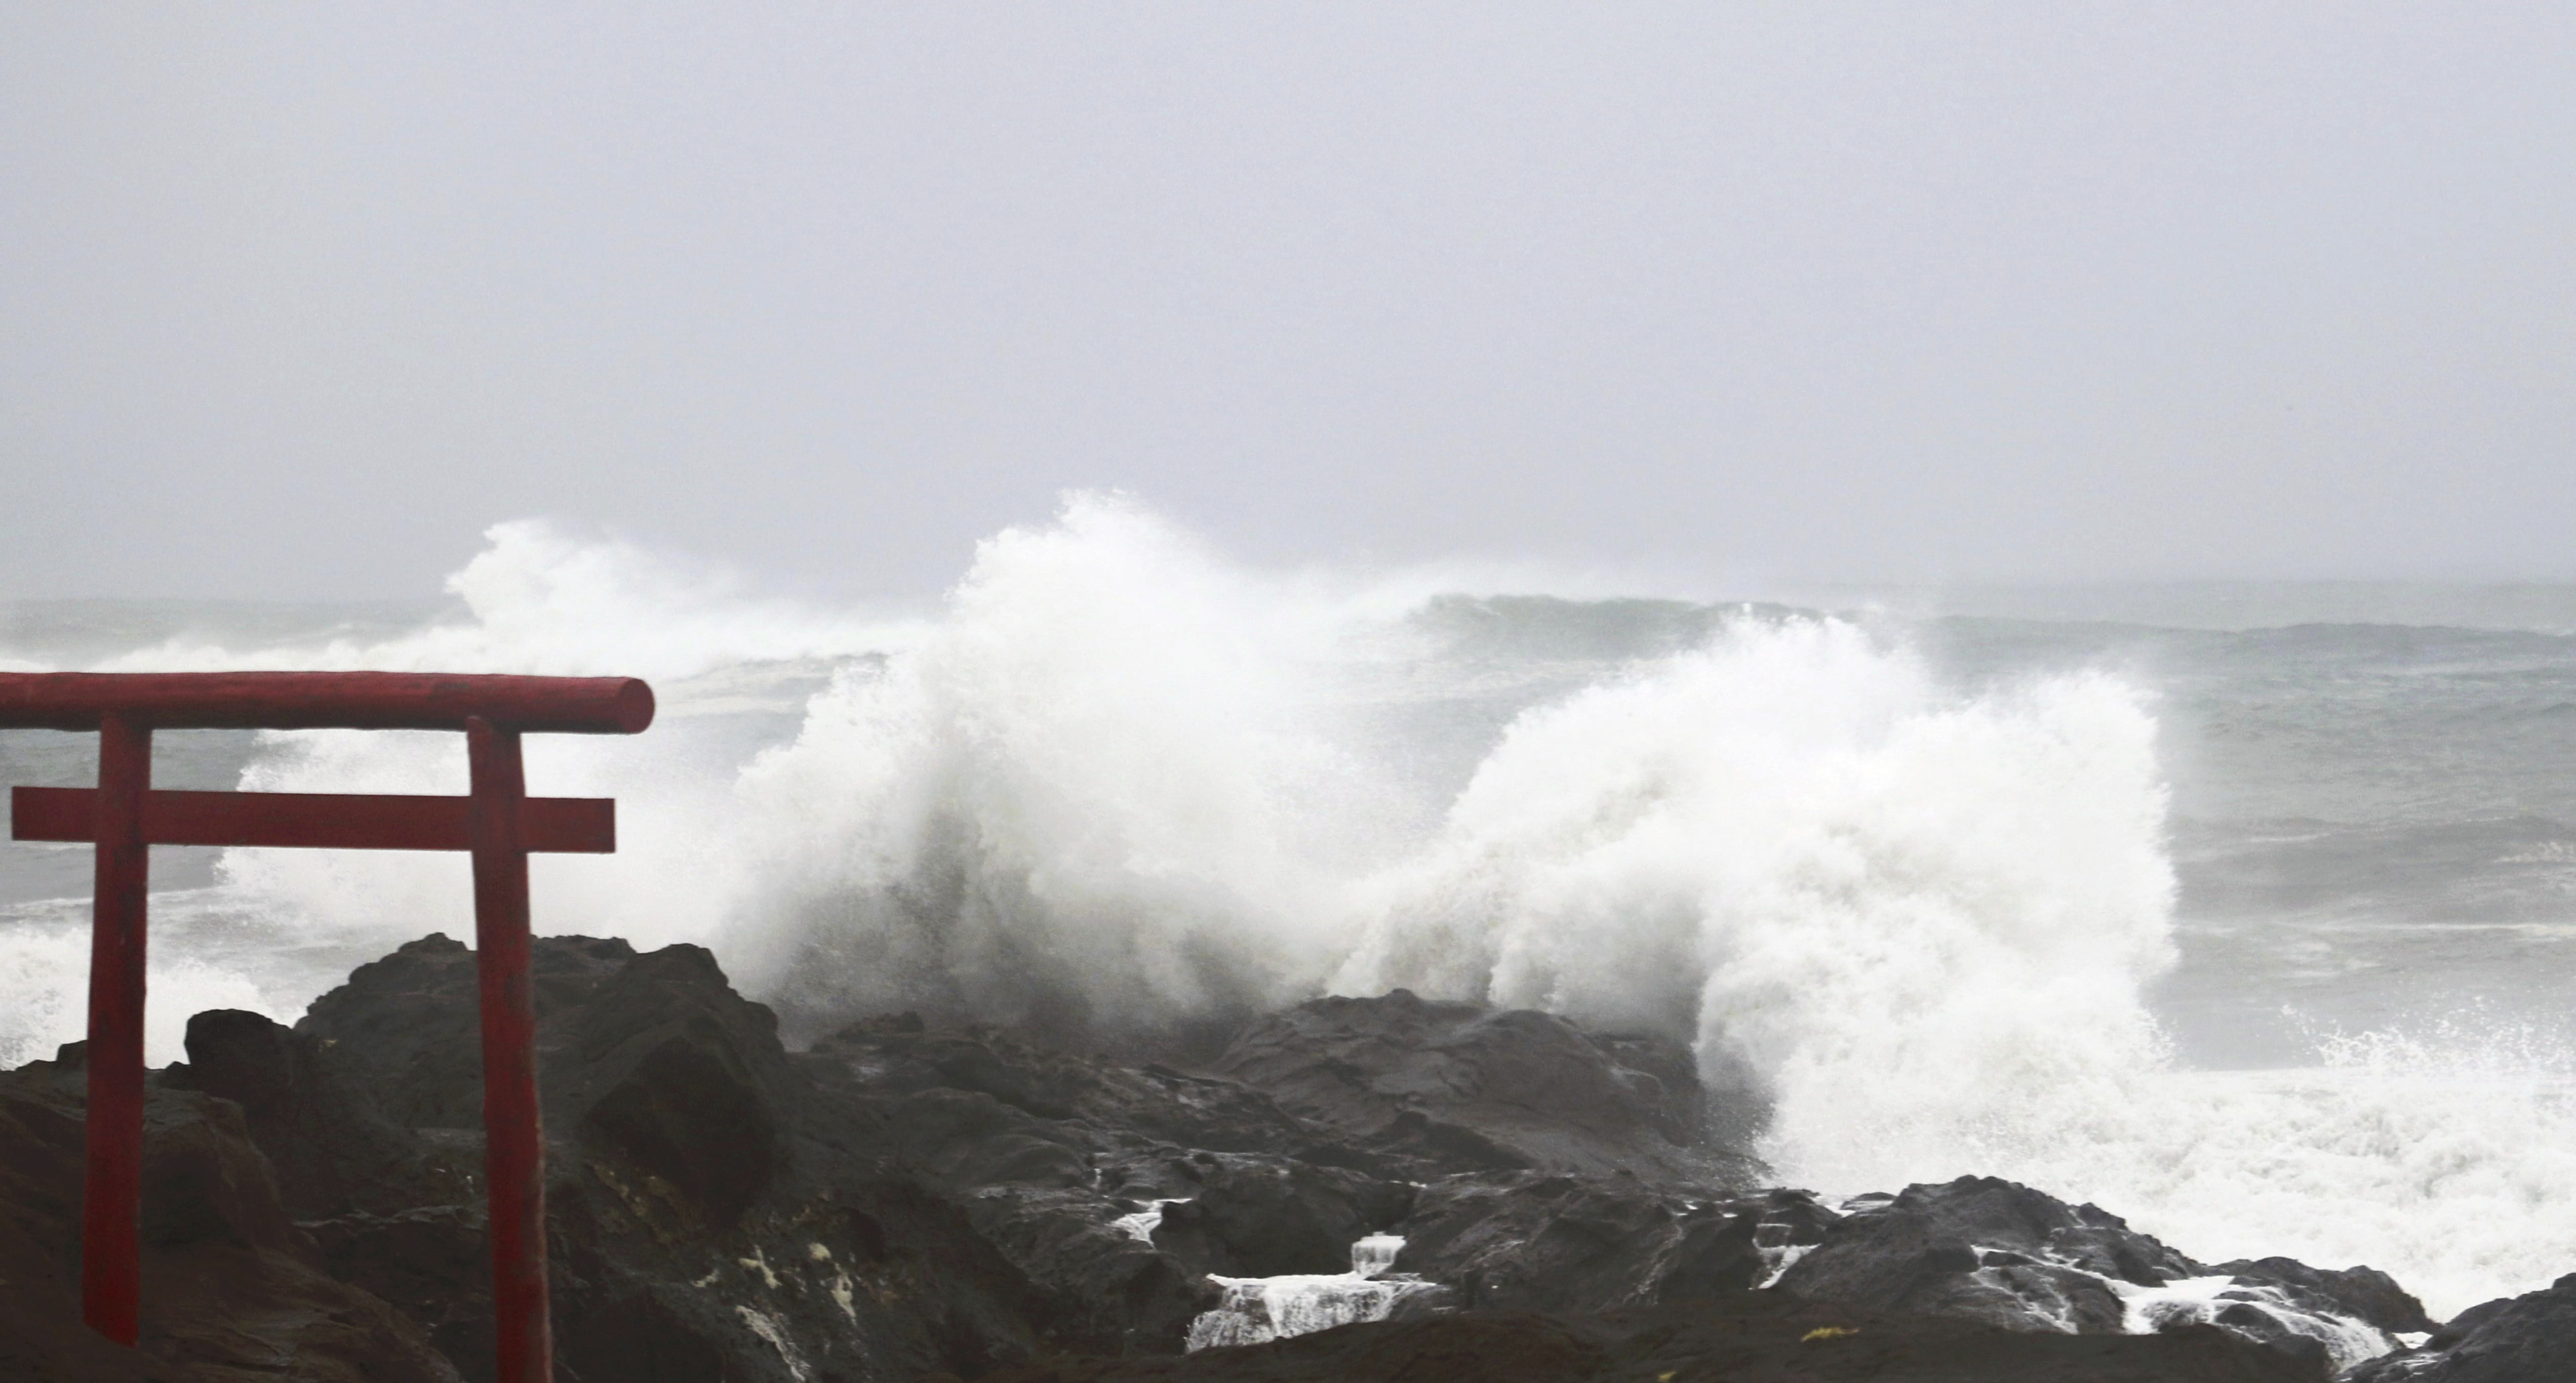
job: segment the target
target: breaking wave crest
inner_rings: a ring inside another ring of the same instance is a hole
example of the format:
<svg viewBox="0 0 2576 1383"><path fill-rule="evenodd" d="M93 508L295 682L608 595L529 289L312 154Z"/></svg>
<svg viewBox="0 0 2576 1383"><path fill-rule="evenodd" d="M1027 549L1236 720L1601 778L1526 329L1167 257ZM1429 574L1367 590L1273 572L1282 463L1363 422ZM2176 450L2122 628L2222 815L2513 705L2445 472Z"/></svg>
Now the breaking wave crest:
<svg viewBox="0 0 2576 1383"><path fill-rule="evenodd" d="M1417 857L1367 882L1365 939L1334 982L1350 992L1406 986L1695 1036L1705 1069L1747 1073L1776 1100L1772 1137L1785 1157L1826 1180L1841 1180L1835 1159L1920 1126L1987 1122L2031 1086L2092 1079L2159 1060L2162 1043L2141 999L2144 984L2170 962L2173 875L2159 844L2163 799L2153 760L2153 725L2135 692L2105 676L2057 678L1976 700L1949 696L1913 657L1880 648L1849 624L1806 620L1731 626L1710 645L1522 715L1459 797L1441 836Z"/></svg>
<svg viewBox="0 0 2576 1383"><path fill-rule="evenodd" d="M1082 501L1053 529L1007 532L984 544L941 625L905 656L843 673L810 707L796 739L755 759L736 786L752 869L731 908L734 946L754 983L808 1007L912 1007L1012 1021L1150 1025L1309 995L1332 959L1340 880L1333 869L1371 792L1363 770L1310 722L1331 630L1278 591L1224 567L1182 534L1124 504Z"/></svg>

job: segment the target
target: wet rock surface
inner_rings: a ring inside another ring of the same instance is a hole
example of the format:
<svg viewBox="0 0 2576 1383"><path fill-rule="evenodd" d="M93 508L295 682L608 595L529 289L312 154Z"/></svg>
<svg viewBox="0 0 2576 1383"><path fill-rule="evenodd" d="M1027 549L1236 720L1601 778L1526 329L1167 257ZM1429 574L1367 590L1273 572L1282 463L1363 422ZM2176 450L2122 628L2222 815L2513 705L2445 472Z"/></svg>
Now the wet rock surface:
<svg viewBox="0 0 2576 1383"><path fill-rule="evenodd" d="M2327 1376L2312 1365L2209 1325L2151 1336L2089 1336L2020 1332L1944 1317L1859 1312L1759 1291L1708 1304L1588 1315L1476 1312L1432 1319L1353 1325L1313 1335L1174 1359L1057 1359L987 1375L991 1383L1411 1383L1415 1380L1478 1380L1482 1383L1832 1383L2073 1383L2316 1383Z"/></svg>
<svg viewBox="0 0 2576 1383"><path fill-rule="evenodd" d="M2559 1278L2548 1289L2474 1306L2431 1334L2422 1346L2367 1362L2345 1375L2349 1383L2525 1383L2535 1380L2576 1378L2576 1273Z"/></svg>
<svg viewBox="0 0 2576 1383"><path fill-rule="evenodd" d="M2190 1261L2091 1205L2072 1207L2018 1184L1990 1178L1964 1178L1946 1185L1910 1187L1893 1198L1839 1217L1814 1248L1782 1273L1779 1286L1811 1300L1955 1316L2013 1329L2097 1333L2122 1332L2127 1308L2113 1282L2149 1287L2198 1275Z"/></svg>
<svg viewBox="0 0 2576 1383"><path fill-rule="evenodd" d="M104 1340L82 1325L76 1275L80 1145L79 1104L53 1088L51 1062L0 1075L0 1377L52 1383L93 1380L104 1383L168 1383L183 1376L165 1360Z"/></svg>
<svg viewBox="0 0 2576 1383"><path fill-rule="evenodd" d="M1744 1122L1708 1101L1686 1046L1655 1036L1600 1036L1554 1014L1425 1000L1401 988L1381 998L1317 999L1252 1023L1213 1064L1214 1071L1263 1089L1300 1118L1334 1129L1365 1146L1459 1170L1534 1170L1693 1181L1750 1179L1759 1164L1713 1145L1710 1129Z"/></svg>
<svg viewBox="0 0 2576 1383"><path fill-rule="evenodd" d="M394 1214L411 1207L467 1197L477 1167L395 1123L384 1112L368 1072L328 1048L327 1040L282 1026L262 1015L234 1009L193 1014L186 1029L187 1061L158 1072L157 1083L163 1089L196 1091L238 1104L257 1149L268 1158L286 1208L297 1219L311 1219L361 1209ZM479 1130L457 1144L479 1159Z"/></svg>
<svg viewBox="0 0 2576 1383"><path fill-rule="evenodd" d="M77 1378L308 1379L323 1382L451 1383L458 1375L417 1324L372 1294L334 1278L313 1239L290 1217L269 1162L252 1140L240 1106L196 1091L153 1089L146 1104L141 1239L145 1316L138 1350L115 1349L80 1327L77 1294L84 1074L77 1043L59 1059L0 1075L0 1200L28 1276L10 1278L11 1316L44 1312L39 1328L0 1347L26 1356L20 1376Z"/></svg>
<svg viewBox="0 0 2576 1383"><path fill-rule="evenodd" d="M1595 1179L1523 1173L1449 1178L1422 1188L1415 1210L1399 1227L1406 1241L1395 1267L1452 1286L1464 1307L1529 1311L1579 1311L1711 1299L1756 1288L1770 1274L1758 1240L1762 1211L1746 1204L1701 1204L1623 1177Z"/></svg>
<svg viewBox="0 0 2576 1383"><path fill-rule="evenodd" d="M811 1075L781 1048L771 1012L736 995L704 949L681 945L639 955L618 941L554 937L536 946L540 1084L549 1143L547 1191L559 1376L587 1380L651 1377L814 1381L896 1376L942 1367L981 1368L1037 1349L1052 1311L1026 1278L972 1228L960 1207L903 1173L881 1114L866 1103L818 1099ZM317 1002L296 1029L331 1053L355 1051L385 1111L442 1123L421 1130L425 1157L456 1144L454 1119L481 1099L471 952L435 936L354 973L350 984ZM467 1378L487 1377L491 1321L478 1196L469 1195L397 1215L359 1204L313 1228L343 1270L414 1311L436 1315L437 1334ZM414 1014L416 1029L391 1031L387 1013Z"/></svg>
<svg viewBox="0 0 2576 1383"><path fill-rule="evenodd" d="M1802 1299L1979 1321L2014 1330L2096 1334L2168 1332L2208 1323L2332 1372L2396 1348L2395 1332L2430 1328L2419 1303L2384 1275L2364 1267L2327 1273L2285 1258L2207 1266L2173 1250L2093 1205L2067 1205L2028 1187L1994 1178L1963 1177L1947 1184L1910 1186L1896 1196L1863 1198L1824 1228L1816 1244L1785 1267L1775 1286Z"/></svg>
<svg viewBox="0 0 2576 1383"><path fill-rule="evenodd" d="M1593 1034L1563 1019L1416 998L1321 999L1252 1022L1203 1067L1078 1051L1022 1032L886 1014L787 1052L771 1011L734 993L709 952L686 945L641 954L616 939L547 938L535 950L558 1376L572 1383L641 1379L853 1383L856 1379L1877 1378L2325 1379L2539 1377L2510 1368L2562 1368L2576 1329L2576 1283L2468 1313L2417 1352L2364 1362L2435 1323L2386 1275L2274 1259L2202 1265L2098 1210L1983 1177L1836 1204L1763 1184L1762 1168L1723 1137L1753 1116L1700 1086L1677 1044ZM80 1052L0 1078L0 1378L488 1380L492 1324L480 1185L480 1068L472 952L436 935L359 969L291 1029L246 1012L196 1015L185 1061L154 1076L147 1176L145 1341L123 1351L77 1326ZM1319 1333L1183 1355L1187 1340L1263 1339L1288 1319Z"/></svg>

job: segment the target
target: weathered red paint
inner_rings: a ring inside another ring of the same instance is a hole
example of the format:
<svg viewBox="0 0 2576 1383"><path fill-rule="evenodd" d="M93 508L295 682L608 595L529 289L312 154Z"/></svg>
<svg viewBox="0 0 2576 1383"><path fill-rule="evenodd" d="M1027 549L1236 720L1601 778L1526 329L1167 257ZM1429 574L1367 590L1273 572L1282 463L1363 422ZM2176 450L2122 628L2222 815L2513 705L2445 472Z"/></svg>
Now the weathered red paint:
<svg viewBox="0 0 2576 1383"><path fill-rule="evenodd" d="M477 717L466 724L471 792L470 809L485 1100L486 1164L499 1378L506 1383L551 1378L542 1131L536 1083L527 854L522 833L524 782L520 735Z"/></svg>
<svg viewBox="0 0 2576 1383"><path fill-rule="evenodd" d="M84 1320L99 1333L127 1345L139 1336L139 1235L144 1094L145 911L148 882L148 849L142 834L142 803L149 790L151 730L112 713L101 724L93 938L86 1055L87 1095L82 1274Z"/></svg>
<svg viewBox="0 0 2576 1383"><path fill-rule="evenodd" d="M470 848L468 797L207 792L155 790L145 797L142 820L145 842L152 845L293 847L462 851ZM532 853L615 853L615 803L609 799L528 798L523 805L524 847ZM12 791L13 836L21 841L88 842L95 839L98 794L92 789L17 786Z"/></svg>
<svg viewBox="0 0 2576 1383"><path fill-rule="evenodd" d="M615 850L614 803L603 799L527 799L520 737L526 732L637 733L653 719L653 693L639 680L360 673L230 673L224 674L0 674L0 726L99 731L102 735L98 789L17 788L12 791L13 835L20 840L95 841L97 869L87 1057L89 1089L82 1267L84 1319L107 1337L133 1344L140 1327L138 1238L144 1083L143 1030L148 853L151 844L470 850L474 874L499 1383L546 1383L552 1376L541 1133L536 1085L527 857L531 851L606 852ZM443 729L467 732L471 789L467 798L152 791L149 781L154 728Z"/></svg>
<svg viewBox="0 0 2576 1383"><path fill-rule="evenodd" d="M650 724L656 707L648 685L632 678L576 678L362 672L226 672L162 674L0 673L0 727L94 730L111 713L151 728L384 729L463 730L468 719L480 717L503 729L523 733L638 733Z"/></svg>

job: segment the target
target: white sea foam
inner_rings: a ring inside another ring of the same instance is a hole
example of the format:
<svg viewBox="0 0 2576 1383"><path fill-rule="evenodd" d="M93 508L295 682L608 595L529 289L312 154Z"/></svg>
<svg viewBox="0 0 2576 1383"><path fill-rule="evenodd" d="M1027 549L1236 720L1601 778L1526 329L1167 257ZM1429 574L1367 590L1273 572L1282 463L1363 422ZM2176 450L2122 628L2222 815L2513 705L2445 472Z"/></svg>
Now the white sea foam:
<svg viewBox="0 0 2576 1383"><path fill-rule="evenodd" d="M1159 1228L1167 1206L1186 1202L1190 1198L1162 1198L1152 1200L1144 1210L1117 1217L1111 1221L1111 1227L1142 1243L1152 1244L1154 1235Z"/></svg>
<svg viewBox="0 0 2576 1383"><path fill-rule="evenodd" d="M1626 664L1550 654L1446 664L1418 627L1419 577L1387 583L1246 572L1132 502L1094 497L989 541L935 619L876 619L755 598L716 574L536 525L502 525L452 584L465 613L403 637L230 647L200 638L118 656L109 667L364 666L653 676L665 711L643 741L544 736L530 742L533 789L620 799L621 854L538 862L539 927L709 944L747 990L800 1011L943 1007L987 1017L1146 1023L1333 988L1483 997L1690 1037L1709 1069L1753 1080L1777 1102L1766 1151L1791 1179L1845 1194L1979 1171L2097 1202L2202 1259L2274 1253L2388 1269L2443 1313L2576 1268L2576 1127L2555 1068L2534 1049L2464 1054L2467 1034L2333 1045L2313 1070L2221 1075L2176 1068L2142 998L2174 950L2153 702L2119 677L2082 672L1967 695L1882 637L1836 621L1738 619L1683 652ZM332 975L424 930L471 928L463 861L433 856L231 851L199 907L258 925L175 934L156 950L153 1059L171 1059L187 1012L223 1004L291 1015ZM277 735L245 775L256 789L459 792L464 764L451 735ZM6 929L0 1059L22 1060L78 1034L84 946L76 920L30 910ZM1445 736L1467 743L1464 784L1432 767Z"/></svg>
<svg viewBox="0 0 2576 1383"><path fill-rule="evenodd" d="M2399 1341L2356 1319L2302 1310L2288 1303L2276 1288L2240 1285L2228 1274L2180 1279L2153 1288L2107 1278L2103 1281L2124 1300L2124 1327L2131 1333L2151 1333L2187 1325L2217 1323L2221 1313L2240 1306L2263 1314L2279 1332L2311 1338L2324 1346L2332 1366L2339 1370L2390 1351Z"/></svg>
<svg viewBox="0 0 2576 1383"><path fill-rule="evenodd" d="M1335 875L1326 862L1366 803L1365 778L1302 722L1316 701L1300 687L1323 632L1285 594L1227 569L1186 536L1124 503L1084 501L1052 529L1010 531L984 544L943 625L900 659L847 673L813 703L795 742L761 755L743 774L733 803L743 822L744 885L730 905L731 959L755 986L821 990L858 1005L953 1009L999 1018L1066 1016L1138 1022L1306 993L1337 951Z"/></svg>
<svg viewBox="0 0 2576 1383"><path fill-rule="evenodd" d="M2153 726L2134 692L2104 676L2057 679L1977 702L1949 698L1914 658L1881 649L1850 625L1805 621L1776 629L1742 624L1715 644L1521 717L1460 796L1441 840L1369 884L1367 939L1335 980L1348 993L1405 986L1696 1034L1706 1059L1745 1064L1770 1083L1779 1102L1774 1149L1826 1185L1853 1185L1827 1159L1932 1125L2007 1116L2037 1085L2103 1079L2160 1057L2140 989L2169 959L2172 876L2158 843L2162 800L2152 757Z"/></svg>
<svg viewBox="0 0 2576 1383"><path fill-rule="evenodd" d="M2439 1318L2495 1296L2542 1287L2576 1262L2576 1110L2564 1079L2546 1067L2493 1065L2480 1056L2391 1039L2328 1055L2342 1064L2282 1071L2215 1073L2161 1069L2138 1072L2095 1093L2033 1088L2023 1117L1983 1129L1961 1129L1881 1153L1879 1177L1941 1178L1975 1168L2097 1203L2203 1260L2280 1255L2331 1268L2365 1263L2393 1274Z"/></svg>
<svg viewBox="0 0 2576 1383"><path fill-rule="evenodd" d="M84 1037L91 940L86 902L20 909L0 933L0 991L8 997L0 1006L0 1069L55 1056L57 1045ZM148 1058L160 1063L181 1059L187 1018L209 1009L242 1009L291 1018L304 1005L302 995L285 1002L268 993L240 967L191 947L147 947L145 1040ZM164 906L185 907L194 900L157 897Z"/></svg>
<svg viewBox="0 0 2576 1383"><path fill-rule="evenodd" d="M1364 1278L1373 1278L1383 1275L1392 1269L1406 1242L1403 1236L1381 1233L1364 1236L1352 1245L1352 1273Z"/></svg>
<svg viewBox="0 0 2576 1383"><path fill-rule="evenodd" d="M1186 1350L1256 1344L1351 1324L1384 1320L1404 1297L1437 1289L1416 1277L1388 1273L1405 1242L1401 1235L1371 1234L1352 1244L1352 1270L1342 1274L1287 1275L1263 1278L1210 1277L1223 1293L1217 1307L1193 1319L1186 1341Z"/></svg>

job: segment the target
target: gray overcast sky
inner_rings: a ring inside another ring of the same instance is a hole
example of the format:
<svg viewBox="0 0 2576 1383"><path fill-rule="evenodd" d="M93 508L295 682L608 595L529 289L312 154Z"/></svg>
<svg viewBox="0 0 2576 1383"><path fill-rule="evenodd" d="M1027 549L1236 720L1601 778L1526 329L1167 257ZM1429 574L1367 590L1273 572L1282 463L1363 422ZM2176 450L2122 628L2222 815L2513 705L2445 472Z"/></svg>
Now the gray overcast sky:
<svg viewBox="0 0 2576 1383"><path fill-rule="evenodd" d="M954 578L978 535L1048 513L1061 488L1123 486L1257 562L1475 555L1622 564L1720 588L1786 578L2576 575L2576 7L2370 4L1012 5L469 6L18 4L0 27L0 594L427 595L495 519L549 515L821 589L925 591Z"/></svg>

